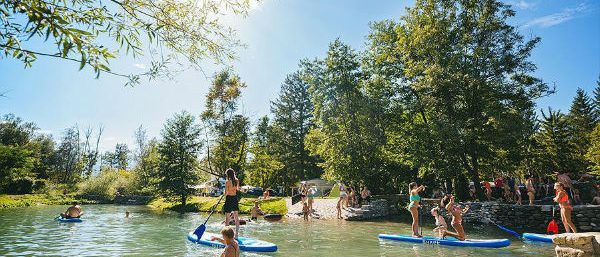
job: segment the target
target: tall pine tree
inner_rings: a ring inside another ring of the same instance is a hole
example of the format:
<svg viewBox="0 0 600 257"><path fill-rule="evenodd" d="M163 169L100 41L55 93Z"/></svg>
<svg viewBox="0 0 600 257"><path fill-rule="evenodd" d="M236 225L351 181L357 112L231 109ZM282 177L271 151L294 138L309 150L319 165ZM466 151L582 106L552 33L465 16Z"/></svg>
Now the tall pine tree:
<svg viewBox="0 0 600 257"><path fill-rule="evenodd" d="M578 88L576 95L572 103L567 119L569 124L570 138L573 148L573 164L572 171L579 172L585 172L590 163L586 160L585 155L588 151L590 142L590 135L594 128L595 123L593 102L588 96L583 89Z"/></svg>
<svg viewBox="0 0 600 257"><path fill-rule="evenodd" d="M198 155L202 147L201 133L201 129L192 115L186 112L177 113L172 119L168 120L161 132L162 140L157 148L160 155L159 162L158 176L159 178L158 187L165 196L174 197L179 197L182 206L186 206L187 198L194 192L193 185L198 181L197 162Z"/></svg>
<svg viewBox="0 0 600 257"><path fill-rule="evenodd" d="M318 158L310 155L305 146L305 138L308 132L313 125L313 106L310 100L309 85L302 77L305 76L299 70L287 76L281 88L278 98L271 103L271 111L274 117L272 128L273 153L278 162L283 165L274 177L275 182L282 186L289 187L302 180L311 179L318 177L322 174L322 169L317 166Z"/></svg>
<svg viewBox="0 0 600 257"><path fill-rule="evenodd" d="M273 149L274 142L273 138L272 127L269 123L268 117L264 115L259 121L252 136L250 150L251 155L248 167L249 176L248 177L251 184L259 186L263 188L273 187L277 185L282 185L281 181L281 177L277 176L280 172L283 165L276 158Z"/></svg>
<svg viewBox="0 0 600 257"><path fill-rule="evenodd" d="M570 134L568 121L566 116L559 111L554 111L550 108L547 115L543 110L542 113L542 119L540 122L540 130L535 136L537 147L537 155L541 158L543 173L548 173L554 171L571 171L573 167L573 156L574 148L570 139Z"/></svg>

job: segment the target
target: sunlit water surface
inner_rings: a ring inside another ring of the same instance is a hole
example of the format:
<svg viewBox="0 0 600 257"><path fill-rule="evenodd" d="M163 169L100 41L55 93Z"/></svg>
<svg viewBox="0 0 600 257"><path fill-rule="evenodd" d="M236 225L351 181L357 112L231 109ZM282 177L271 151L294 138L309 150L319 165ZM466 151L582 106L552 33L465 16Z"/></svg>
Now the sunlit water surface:
<svg viewBox="0 0 600 257"><path fill-rule="evenodd" d="M144 206L90 205L85 207L84 223L61 223L52 219L68 206L45 206L0 210L0 256L218 256L221 250L190 243L186 238L187 233L203 222L207 214L179 214L172 212L158 212ZM241 234L278 244L278 252L269 254L243 253L242 256L415 256L484 256L488 257L503 256L527 256L546 257L555 256L552 244L525 243L513 237L510 247L499 249L464 248L416 244L379 240L376 236L380 233L410 233L410 224L404 220L386 220L371 222L320 221L285 220L281 222L272 223L261 221L242 226ZM509 237L494 227L486 226L467 227L468 236L472 238L504 238ZM207 231L218 233L223 216L214 215L207 227ZM126 210L132 212L129 219L123 218ZM430 231L432 227L423 227L425 235Z"/></svg>

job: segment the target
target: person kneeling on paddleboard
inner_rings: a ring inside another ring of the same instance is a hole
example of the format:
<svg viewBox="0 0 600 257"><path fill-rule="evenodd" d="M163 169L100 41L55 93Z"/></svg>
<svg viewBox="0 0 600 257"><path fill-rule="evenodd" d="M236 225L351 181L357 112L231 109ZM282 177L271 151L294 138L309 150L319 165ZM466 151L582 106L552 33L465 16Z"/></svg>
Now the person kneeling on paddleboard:
<svg viewBox="0 0 600 257"><path fill-rule="evenodd" d="M440 238L444 238L445 236L444 234L447 229L447 224L445 221L444 217L439 213L440 209L439 207L436 207L431 210L432 217L433 216L434 217L436 222L435 223L437 227L433 229L434 234L435 233L438 233L438 235Z"/></svg>
<svg viewBox="0 0 600 257"><path fill-rule="evenodd" d="M456 233L448 231L444 231L444 235L450 235L462 241L465 241L466 235L464 229L462 225L462 217L469 209L468 205L463 209L459 206L455 204L455 199L453 195L450 195L449 200L445 207L447 211L452 214L452 220L451 224L454 229Z"/></svg>
<svg viewBox="0 0 600 257"><path fill-rule="evenodd" d="M416 182L412 182L409 184L410 202L408 209L411 214L413 220L412 223L412 237L422 237L418 230L419 228L419 216L420 200L421 200L419 192L426 190L424 185L418 186Z"/></svg>
<svg viewBox="0 0 600 257"><path fill-rule="evenodd" d="M221 230L221 234L223 238L214 237L214 236L209 240L214 241L218 241L224 245L225 245L223 252L220 256L223 257L239 257L240 255L240 250L239 245L234 238L234 230L230 227L226 227Z"/></svg>

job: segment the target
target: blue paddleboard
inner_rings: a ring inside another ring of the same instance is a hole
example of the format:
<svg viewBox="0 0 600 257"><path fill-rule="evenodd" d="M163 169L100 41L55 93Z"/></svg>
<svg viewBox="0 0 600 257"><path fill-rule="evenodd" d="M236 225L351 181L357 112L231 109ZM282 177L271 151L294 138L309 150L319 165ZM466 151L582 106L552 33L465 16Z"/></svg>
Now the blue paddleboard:
<svg viewBox="0 0 600 257"><path fill-rule="evenodd" d="M450 246L465 247L476 247L493 248L497 248L506 247L510 245L510 240L506 239L469 239L462 241L452 237L448 237L444 239L436 237L429 236L425 236L421 238L416 238L409 235L403 235L379 234L378 238L382 239L415 243L430 244Z"/></svg>
<svg viewBox="0 0 600 257"><path fill-rule="evenodd" d="M553 243L553 239L555 236L556 235L551 235L532 233L523 233L522 237L525 239L532 241L538 242Z"/></svg>
<svg viewBox="0 0 600 257"><path fill-rule="evenodd" d="M269 242L264 241L251 238L243 237L238 237L238 241L239 247L241 251L264 252L273 252L277 251L277 245ZM220 235L211 233L204 233L200 239L198 239L198 236L190 232L187 237L189 241L200 244L213 247L224 248L225 245L217 241L210 241L212 236L221 237Z"/></svg>
<svg viewBox="0 0 600 257"><path fill-rule="evenodd" d="M64 218L60 216L55 219L61 222L65 222L78 223L84 221L79 218Z"/></svg>

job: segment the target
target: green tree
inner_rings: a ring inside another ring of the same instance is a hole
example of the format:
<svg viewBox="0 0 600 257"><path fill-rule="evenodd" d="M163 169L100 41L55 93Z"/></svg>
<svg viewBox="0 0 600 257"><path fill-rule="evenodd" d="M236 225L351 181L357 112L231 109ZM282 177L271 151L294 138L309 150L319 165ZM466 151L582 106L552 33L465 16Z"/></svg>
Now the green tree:
<svg viewBox="0 0 600 257"><path fill-rule="evenodd" d="M591 138L590 147L586 155L587 160L591 162L592 164L590 168L593 173L597 176L600 176L600 123L598 123L593 131L591 135Z"/></svg>
<svg viewBox="0 0 600 257"><path fill-rule="evenodd" d="M302 79L303 74L298 71L287 76L281 88L278 98L271 103L271 112L274 117L273 123L270 130L269 136L264 137L270 141L271 155L284 166L279 170L274 170L275 174L273 183L287 188L294 185L301 180L311 179L322 176L323 171L318 165L318 157L312 156L305 146L305 139L308 132L313 126L313 106L310 99L309 88L310 85Z"/></svg>
<svg viewBox="0 0 600 257"><path fill-rule="evenodd" d="M197 1L191 0L148 0L126 1L112 0L106 1L84 0L65 1L59 0L27 0L21 1L1 0L0 5L3 21L0 25L0 49L4 56L22 61L29 68L40 55L79 63L80 69L90 65L98 76L102 72L125 77L133 84L138 83L141 77L155 78L169 76L170 66L185 61L194 68L200 68L203 61L209 60L219 63L231 60L235 57L234 51L240 44L232 30L221 19L228 13L245 15L253 2L252 0ZM155 57L147 71L139 74L126 74L111 70L109 61L122 54L140 58L144 53L143 49L150 49L145 53ZM31 47L30 41L42 42L49 47L35 48ZM57 49L53 51L45 49Z"/></svg>
<svg viewBox="0 0 600 257"><path fill-rule="evenodd" d="M21 118L17 117L13 114L7 114L2 116L0 120L0 144L8 145L23 146L29 143L35 136L35 132L38 128L34 123L30 122L24 122Z"/></svg>
<svg viewBox="0 0 600 257"><path fill-rule="evenodd" d="M31 152L20 147L0 144L0 192L5 193L30 193L33 178L31 178L33 175L32 170L34 166L35 159L31 156Z"/></svg>
<svg viewBox="0 0 600 257"><path fill-rule="evenodd" d="M81 145L79 129L76 127L72 127L65 130L56 151L58 158L57 170L55 174L55 180L61 183L68 184L73 184L77 182L81 179L84 166L82 159Z"/></svg>
<svg viewBox="0 0 600 257"><path fill-rule="evenodd" d="M387 178L379 176L380 172L384 168L381 159L380 148L385 142L382 132L378 127L373 125L372 107L363 93L363 83L358 56L350 47L337 40L331 43L325 59L303 64L303 68L310 86L309 90L314 108L313 112L315 125L308 133L306 140L306 146L312 154L319 156L325 161L321 164L328 179L340 179L352 184L363 182L366 178L375 177L377 181L365 181L368 185L375 189L376 183Z"/></svg>
<svg viewBox="0 0 600 257"><path fill-rule="evenodd" d="M585 172L589 164L584 155L588 152L588 150L590 143L590 136L595 126L594 107L592 101L582 88L578 88L576 95L572 103L569 114L567 116L569 126L571 142L574 148L573 156L574 162L572 164L571 171L580 172Z"/></svg>
<svg viewBox="0 0 600 257"><path fill-rule="evenodd" d="M272 127L270 126L268 117L265 116L260 118L252 137L249 151L251 156L251 158L247 166L248 172L248 179L250 184L259 186L265 188L274 187L281 179L276 177L283 166L281 162L278 161L273 153Z"/></svg>
<svg viewBox="0 0 600 257"><path fill-rule="evenodd" d="M158 163L158 176L159 180L157 185L159 190L166 196L174 196L179 197L182 205L185 206L187 201L188 196L194 192L193 186L198 180L197 165L198 167L198 155L202 147L201 133L201 129L192 115L184 111L175 115L173 118L168 120L161 132L162 140L157 148L160 155Z"/></svg>
<svg viewBox="0 0 600 257"><path fill-rule="evenodd" d="M456 177L465 175L476 184L484 177L491 177L496 170L493 165L499 161L508 162L505 166L517 166L523 158L520 153L531 126L529 115L535 106L534 100L548 93L550 89L538 79L530 75L535 69L535 65L528 60L532 50L538 42L539 38L526 41L517 29L506 22L515 15L508 5L496 0L437 1L431 0L417 0L414 7L409 8L399 23L386 22L374 27L371 46L373 61L384 67L382 77L392 75L396 78L393 84L380 83L390 89L379 91L393 93L392 97L402 100L414 125L415 131L411 131L419 140L408 139L413 142L422 142L429 152L423 154L422 148L414 148L411 143L409 149L417 149L405 155L419 161L419 169L433 167L437 174L447 177ZM476 187L481 198L482 194L480 187ZM425 160L420 160L419 156L425 156ZM423 136L429 140L420 140Z"/></svg>
<svg viewBox="0 0 600 257"><path fill-rule="evenodd" d="M540 130L536 135L536 139L538 146L539 155L542 160L544 170L542 172L547 173L554 171L570 171L573 164L573 156L574 148L573 143L570 139L570 134L568 121L566 116L559 111L554 111L549 109L547 114L542 111L542 119L540 122Z"/></svg>
<svg viewBox="0 0 600 257"><path fill-rule="evenodd" d="M141 126L134 132L135 140L137 147L137 151L135 158L136 165L134 169L140 188L143 193L153 193L157 183L158 171L158 163L160 155L159 156L158 148L159 142L155 139L148 140L146 130Z"/></svg>
<svg viewBox="0 0 600 257"><path fill-rule="evenodd" d="M594 96L593 100L594 110L595 121L596 123L600 122L600 75L599 78L596 83L597 86L596 87L594 90Z"/></svg>
<svg viewBox="0 0 600 257"><path fill-rule="evenodd" d="M231 70L225 69L215 75L208 93L206 97L206 109L201 116L204 123L207 129L208 137L206 146L207 150L204 171L210 174L221 177L227 168L231 168L235 169L240 179L243 179L243 168L246 160L249 123L248 118L238 114L237 113L238 102L241 95L241 89L247 86Z"/></svg>
<svg viewBox="0 0 600 257"><path fill-rule="evenodd" d="M130 151L127 145L123 143L119 143L115 145L115 149L113 152L107 151L103 156L103 161L104 165L114 169L127 170L129 163L129 157Z"/></svg>

